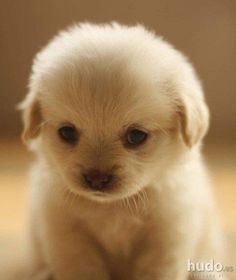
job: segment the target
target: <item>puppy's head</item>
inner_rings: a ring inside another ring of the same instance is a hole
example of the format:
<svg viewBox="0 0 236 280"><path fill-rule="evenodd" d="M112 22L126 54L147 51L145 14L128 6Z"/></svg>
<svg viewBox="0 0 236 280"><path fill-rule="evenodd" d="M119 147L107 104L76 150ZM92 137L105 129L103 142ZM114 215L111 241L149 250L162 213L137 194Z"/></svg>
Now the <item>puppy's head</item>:
<svg viewBox="0 0 236 280"><path fill-rule="evenodd" d="M206 131L208 122L208 112L204 102L201 88L192 68L183 56L169 45L140 26L126 27L115 24L100 26L87 24L74 27L60 34L44 49L36 57L30 82L30 91L26 99L22 104L24 121L23 137L26 142L36 138L36 148L61 179L62 183L74 193L98 200L113 200L131 196L166 174L168 170L178 162L182 156L197 147Z"/></svg>

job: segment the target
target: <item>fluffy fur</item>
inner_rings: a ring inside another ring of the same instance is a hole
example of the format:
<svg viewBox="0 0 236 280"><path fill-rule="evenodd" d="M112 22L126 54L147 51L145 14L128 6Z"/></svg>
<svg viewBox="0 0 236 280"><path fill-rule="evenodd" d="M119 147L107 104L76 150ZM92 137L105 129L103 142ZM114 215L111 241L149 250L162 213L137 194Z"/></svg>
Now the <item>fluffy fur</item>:
<svg viewBox="0 0 236 280"><path fill-rule="evenodd" d="M23 135L24 140L29 143L37 155L37 160L32 173L32 210L29 279L81 280L106 280L110 279L149 280L183 280L188 278L187 259L197 262L213 260L222 261L221 236L215 212L214 204L200 150L202 139L208 128L208 110L205 103L201 86L191 65L186 58L169 44L140 25L129 27L113 23L105 25L79 24L61 32L36 56L30 80L29 93L22 105L25 127ZM91 168L113 172L117 178L109 189L102 192L90 190L84 183L81 174ZM149 135L147 141L142 145L133 149L125 146L123 140L129 127L145 128ZM66 144L58 137L58 128L67 123L74 124L80 135L77 145Z"/></svg>

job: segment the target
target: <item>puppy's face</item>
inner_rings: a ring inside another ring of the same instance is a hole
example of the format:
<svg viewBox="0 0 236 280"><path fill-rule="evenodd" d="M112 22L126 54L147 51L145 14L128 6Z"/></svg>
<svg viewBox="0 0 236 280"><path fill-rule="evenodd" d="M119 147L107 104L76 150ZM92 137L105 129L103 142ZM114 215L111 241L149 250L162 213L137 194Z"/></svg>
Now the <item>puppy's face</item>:
<svg viewBox="0 0 236 280"><path fill-rule="evenodd" d="M149 79L143 81L138 77L130 73L114 72L110 73L101 69L97 69L93 72L91 68L88 76L79 80L75 72L65 73L55 73L54 78L44 80L46 86L40 98L40 105L42 117L44 123L41 128L41 146L44 156L57 171L71 191L100 200L109 199L117 199L130 196L149 184L162 170L166 160L173 151L174 145L171 132L174 126L175 121L166 98L155 99L156 85ZM68 77L74 74L74 80L78 82L74 87ZM84 75L80 72L80 78Z"/></svg>
<svg viewBox="0 0 236 280"><path fill-rule="evenodd" d="M179 134L183 134L184 141L189 145L189 121L187 121L186 104L183 102L177 107L177 99L174 95L176 90L172 83L160 76L158 81L154 78L152 64L149 59L144 61L143 68L139 69L139 59L134 55L132 63L125 60L109 59L105 56L102 62L96 56L75 62L67 58L67 64L63 63L51 64L51 68L43 75L35 79L37 83L37 94L31 95L26 102L25 109L25 138L35 137L38 131L38 150L43 156L61 179L64 185L73 192L100 201L126 198L136 193L161 178L178 160L183 150L180 140Z"/></svg>

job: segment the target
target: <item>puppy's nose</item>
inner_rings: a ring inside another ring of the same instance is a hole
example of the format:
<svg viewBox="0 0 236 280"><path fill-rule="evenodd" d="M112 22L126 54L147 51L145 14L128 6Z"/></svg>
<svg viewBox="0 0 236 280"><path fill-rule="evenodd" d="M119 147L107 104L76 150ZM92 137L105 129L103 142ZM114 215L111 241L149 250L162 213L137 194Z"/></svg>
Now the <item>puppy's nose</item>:
<svg viewBox="0 0 236 280"><path fill-rule="evenodd" d="M83 174L84 179L86 183L91 189L96 190L103 190L108 187L113 178L113 175L99 170L94 169L89 171L88 172Z"/></svg>

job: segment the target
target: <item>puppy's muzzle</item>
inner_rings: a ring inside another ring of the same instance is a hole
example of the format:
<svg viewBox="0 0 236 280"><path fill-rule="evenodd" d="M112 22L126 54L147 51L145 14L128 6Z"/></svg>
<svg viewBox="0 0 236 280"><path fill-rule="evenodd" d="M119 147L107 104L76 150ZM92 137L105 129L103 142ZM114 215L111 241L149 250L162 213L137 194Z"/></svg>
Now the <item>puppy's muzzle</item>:
<svg viewBox="0 0 236 280"><path fill-rule="evenodd" d="M100 191L104 191L111 186L111 184L114 178L113 174L112 174L95 169L92 169L82 175L87 186L93 190Z"/></svg>

